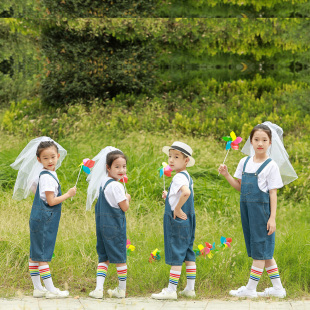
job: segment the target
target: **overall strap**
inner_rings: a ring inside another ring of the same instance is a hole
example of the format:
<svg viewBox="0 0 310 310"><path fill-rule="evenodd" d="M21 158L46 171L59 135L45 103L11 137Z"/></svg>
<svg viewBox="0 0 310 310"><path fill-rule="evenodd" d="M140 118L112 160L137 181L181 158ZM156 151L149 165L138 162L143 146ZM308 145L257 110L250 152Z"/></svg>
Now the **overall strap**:
<svg viewBox="0 0 310 310"><path fill-rule="evenodd" d="M270 164L268 163L271 162L272 159L270 158L268 158L259 168L256 172L257 176L266 166L266 165Z"/></svg>
<svg viewBox="0 0 310 310"><path fill-rule="evenodd" d="M108 185L112 182L116 180L112 179L109 179L111 180L108 180L105 184L103 188L103 192L107 186Z"/></svg>
<svg viewBox="0 0 310 310"><path fill-rule="evenodd" d="M244 174L246 165L247 164L250 158L250 156L248 156L245 162L243 167L243 171L242 171Z"/></svg>
<svg viewBox="0 0 310 310"><path fill-rule="evenodd" d="M192 184L192 180L191 177L187 176L189 175L184 172L179 172L184 175L185 175L189 182L189 186L190 188Z"/></svg>
<svg viewBox="0 0 310 310"><path fill-rule="evenodd" d="M42 175L47 174L51 176L55 179L59 186L60 186L59 182L55 176L49 172L47 171L42 171L39 176L40 177Z"/></svg>

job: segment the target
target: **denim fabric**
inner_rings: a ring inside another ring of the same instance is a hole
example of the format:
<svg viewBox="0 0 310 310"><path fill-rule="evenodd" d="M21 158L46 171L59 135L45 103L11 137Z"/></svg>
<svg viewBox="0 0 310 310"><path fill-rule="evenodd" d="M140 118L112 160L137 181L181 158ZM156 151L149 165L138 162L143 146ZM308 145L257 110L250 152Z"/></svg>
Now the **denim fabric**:
<svg viewBox="0 0 310 310"><path fill-rule="evenodd" d="M126 240L127 242L126 233L126 221L125 212L120 209L115 208L110 206L105 197L104 191L109 183L116 180L111 179L106 182L103 188L100 189L98 200L95 207L96 225L97 244L96 247L98 255L99 262L104 262L108 260L111 263L126 263Z"/></svg>
<svg viewBox="0 0 310 310"><path fill-rule="evenodd" d="M166 264L174 266L182 266L184 261L191 261L195 262L196 258L193 249L193 245L195 237L196 220L195 217L194 203L192 187L192 180L193 179L189 178L189 186L191 193L188 199L182 207L182 211L187 214L187 219L183 220L179 218L173 219L173 212L169 203L169 194L171 185L170 185L165 202L164 227L165 260ZM188 178L187 174L183 172L179 172L186 176Z"/></svg>
<svg viewBox="0 0 310 310"><path fill-rule="evenodd" d="M270 201L269 192L266 193L260 190L258 186L258 176L259 174L271 160L270 158L266 160L255 173L246 173L245 170L246 165L250 157L248 157L245 162L242 174L240 206L241 218L243 230L248 256L258 260L272 259L275 245L275 232L268 237L267 225L270 215Z"/></svg>
<svg viewBox="0 0 310 310"><path fill-rule="evenodd" d="M50 206L40 198L39 182L37 188L33 203L29 221L30 231L30 257L33 261L46 262L51 261L55 246L56 239L61 215L61 203L54 206ZM61 188L59 183L53 175L47 171L42 171L39 177L44 174L48 174L52 176L57 182L59 186L58 189L58 196L61 196Z"/></svg>

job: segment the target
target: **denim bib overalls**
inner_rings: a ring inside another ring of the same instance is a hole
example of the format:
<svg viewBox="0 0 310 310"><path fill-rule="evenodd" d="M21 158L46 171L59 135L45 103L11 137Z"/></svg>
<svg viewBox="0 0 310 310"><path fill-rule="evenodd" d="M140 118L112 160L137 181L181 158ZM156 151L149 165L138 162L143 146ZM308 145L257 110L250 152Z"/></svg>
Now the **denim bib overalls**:
<svg viewBox="0 0 310 310"><path fill-rule="evenodd" d="M113 179L109 179L105 184L103 188L100 188L99 196L95 207L96 225L97 244L96 247L98 255L99 262L106 262L108 259L110 263L126 263L126 240L127 242L126 233L126 221L125 212L120 209L112 207L107 201L104 192L106 188L111 182L116 181Z"/></svg>
<svg viewBox="0 0 310 310"><path fill-rule="evenodd" d="M275 242L275 232L268 237L267 225L270 215L270 199L269 192L264 192L259 189L258 182L258 175L268 164L272 160L269 158L263 163L255 173L246 173L245 168L250 158L249 156L245 161L243 169L241 185L240 208L242 225L248 256L254 258L252 259L261 260L272 259L273 257Z"/></svg>
<svg viewBox="0 0 310 310"><path fill-rule="evenodd" d="M35 195L30 216L29 224L30 228L30 258L34 261L47 262L51 261L55 246L56 239L61 215L61 203L53 206L50 206L40 198L39 181L38 184ZM41 171L39 178L40 179L41 175L48 174L56 180L58 184L58 195L57 197L61 196L61 188L59 183L55 176L53 176L50 172L46 171Z"/></svg>
<svg viewBox="0 0 310 310"><path fill-rule="evenodd" d="M184 261L191 261L195 262L196 257L193 249L193 245L195 237L196 220L195 217L194 202L192 186L192 180L185 172L179 172L186 176L189 181L189 188L191 193L188 199L182 207L182 211L187 215L187 219L183 220L177 217L174 220L173 215L173 211L171 211L171 207L169 201L169 197L170 189L172 182L170 185L165 202L164 225L164 237L165 259L166 264L174 266L182 266Z"/></svg>

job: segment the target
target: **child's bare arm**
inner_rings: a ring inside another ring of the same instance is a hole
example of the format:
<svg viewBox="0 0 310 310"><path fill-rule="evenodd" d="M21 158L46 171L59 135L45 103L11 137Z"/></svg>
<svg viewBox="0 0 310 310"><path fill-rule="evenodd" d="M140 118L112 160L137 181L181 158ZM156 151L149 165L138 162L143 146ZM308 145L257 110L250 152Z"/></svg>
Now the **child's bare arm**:
<svg viewBox="0 0 310 310"><path fill-rule="evenodd" d="M63 202L65 200L71 197L75 196L76 192L76 187L72 187L74 188L69 189L69 191L63 195L58 197L54 197L54 192L50 191L47 191L45 192L46 196L47 204L48 202L49 206L53 206Z"/></svg>
<svg viewBox="0 0 310 310"><path fill-rule="evenodd" d="M122 201L119 203L118 204L122 211L126 212L129 208L129 202L131 201L131 197L130 194L127 193L126 195L127 199L123 201Z"/></svg>
<svg viewBox="0 0 310 310"><path fill-rule="evenodd" d="M183 185L180 190L181 190L181 196L175 208L174 213L174 219L177 217L182 219L185 220L187 219L187 215L182 211L182 207L188 199L190 196L191 192L188 186Z"/></svg>
<svg viewBox="0 0 310 310"><path fill-rule="evenodd" d="M236 179L231 176L228 171L228 169L226 165L220 165L219 170L218 168L219 173L223 175L232 187L234 187L236 190L241 191L241 179Z"/></svg>
<svg viewBox="0 0 310 310"><path fill-rule="evenodd" d="M275 218L276 218L277 200L277 189L273 189L269 191L270 199L270 216L268 221L267 224L268 235L270 235L274 232L276 231L276 223Z"/></svg>

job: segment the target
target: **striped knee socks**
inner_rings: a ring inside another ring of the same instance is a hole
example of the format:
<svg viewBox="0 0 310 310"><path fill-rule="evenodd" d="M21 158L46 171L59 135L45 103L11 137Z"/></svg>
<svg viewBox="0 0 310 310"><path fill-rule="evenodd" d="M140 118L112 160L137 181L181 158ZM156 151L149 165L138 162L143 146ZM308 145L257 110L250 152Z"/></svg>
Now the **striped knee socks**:
<svg viewBox="0 0 310 310"><path fill-rule="evenodd" d="M117 271L119 283L119 288L123 290L126 290L127 271L127 264L126 266L118 267L117 266Z"/></svg>
<svg viewBox="0 0 310 310"><path fill-rule="evenodd" d="M104 283L107 273L108 265L104 263L99 263L97 267L97 271L96 286L96 290L103 290L103 287Z"/></svg>
<svg viewBox="0 0 310 310"><path fill-rule="evenodd" d="M43 266L39 266L39 269L40 275L42 279L47 290L51 292L55 292L56 290L55 285L54 287L53 283L49 267L49 265L45 265Z"/></svg>
<svg viewBox="0 0 310 310"><path fill-rule="evenodd" d="M270 279L272 283L274 288L277 289L283 289L283 287L280 278L277 265L273 265L275 266L272 266L265 268Z"/></svg>
<svg viewBox="0 0 310 310"><path fill-rule="evenodd" d="M186 266L186 267L187 285L185 289L186 290L194 290L196 275L196 265L192 265L194 266Z"/></svg>
<svg viewBox="0 0 310 310"><path fill-rule="evenodd" d="M43 287L41 283L39 268L39 263L33 263L29 262L29 270L34 287L34 289L41 290L43 290Z"/></svg>
<svg viewBox="0 0 310 310"><path fill-rule="evenodd" d="M170 272L169 283L168 287L168 291L176 291L180 276L181 275L181 271L176 271L171 269Z"/></svg>
<svg viewBox="0 0 310 310"><path fill-rule="evenodd" d="M247 289L252 290L256 290L257 286L262 274L263 270L263 269L258 268L252 265L251 270L249 281L246 287Z"/></svg>

